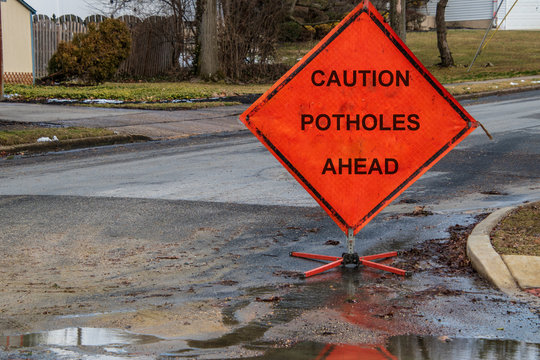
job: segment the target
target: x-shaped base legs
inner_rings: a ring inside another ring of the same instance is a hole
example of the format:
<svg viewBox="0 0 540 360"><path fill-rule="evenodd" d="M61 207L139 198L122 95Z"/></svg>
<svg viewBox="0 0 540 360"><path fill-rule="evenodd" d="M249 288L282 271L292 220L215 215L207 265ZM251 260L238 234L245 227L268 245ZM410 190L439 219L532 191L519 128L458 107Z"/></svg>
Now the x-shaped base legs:
<svg viewBox="0 0 540 360"><path fill-rule="evenodd" d="M399 252L393 251L395 252L390 252L373 255L359 257L357 253L345 253L340 257L322 255L296 252L291 252L290 256L314 260L331 261L329 263L304 273L304 277L309 277L326 271L341 265L353 264L357 266L361 265L389 272L403 276L410 276L410 273L404 270L374 262L372 260L382 259L397 256Z"/></svg>

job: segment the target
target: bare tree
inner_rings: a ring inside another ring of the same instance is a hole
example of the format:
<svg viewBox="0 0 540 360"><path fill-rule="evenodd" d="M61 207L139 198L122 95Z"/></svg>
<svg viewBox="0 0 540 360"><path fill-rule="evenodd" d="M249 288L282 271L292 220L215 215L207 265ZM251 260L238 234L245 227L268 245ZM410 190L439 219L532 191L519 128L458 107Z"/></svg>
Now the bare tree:
<svg viewBox="0 0 540 360"><path fill-rule="evenodd" d="M199 76L203 78L212 78L219 72L217 26L218 22L217 0L100 0L96 0L101 2L104 9L111 16L116 16L127 13L143 17L160 15L173 18L173 30L169 34L165 34L173 45L175 50L173 55L175 59L174 63L178 65L181 54L185 54L186 43L189 33L195 37L196 43L192 51L195 59L194 68Z"/></svg>
<svg viewBox="0 0 540 360"><path fill-rule="evenodd" d="M179 58L185 59L186 53L193 50L187 48L192 46L186 41L196 33L195 24L195 12L197 0L89 0L86 1L93 1L95 8L105 15L112 17L118 17L124 15L134 15L142 19L153 18L160 16L167 18L166 23L154 27L149 25L138 31L149 32L154 32L171 45L174 50L171 55L173 59L172 63L176 67L180 66Z"/></svg>
<svg viewBox="0 0 540 360"><path fill-rule="evenodd" d="M101 2L110 14L121 15L127 12L144 18L143 9L151 8L152 15L162 15L178 19L175 28L175 47L180 48L185 47L186 32L192 35L196 43L192 50L194 58L192 65L196 74L205 79L211 79L221 75L233 80L250 81L263 78L274 78L281 75L285 65L275 63L274 55L281 23L288 13L299 0L141 0L115 0L111 5L108 0L96 0ZM353 2L357 0L338 0L342 2Z"/></svg>
<svg viewBox="0 0 540 360"><path fill-rule="evenodd" d="M293 14L296 6L298 2L298 0L288 0L288 8L287 15L290 17L292 17Z"/></svg>
<svg viewBox="0 0 540 360"><path fill-rule="evenodd" d="M274 77L281 74L272 74L273 58L278 37L280 24L284 19L289 8L284 0L274 0L270 1L260 0L220 0L223 17L219 30L220 59L225 75L233 79L251 80L263 77ZM285 69L273 67L278 72Z"/></svg>
<svg viewBox="0 0 540 360"><path fill-rule="evenodd" d="M436 16L437 38L437 42L440 55L441 61L440 65L444 67L449 67L455 65L447 40L447 30L445 18L445 11L448 1L449 0L440 0L437 5Z"/></svg>
<svg viewBox="0 0 540 360"><path fill-rule="evenodd" d="M390 0L390 24L393 29L400 38L404 41L406 40L406 0Z"/></svg>
<svg viewBox="0 0 540 360"><path fill-rule="evenodd" d="M197 5L198 11L201 15L200 25L198 33L199 48L197 69L198 71L198 75L206 79L212 79L219 73L218 52L217 21L217 0L198 0Z"/></svg>

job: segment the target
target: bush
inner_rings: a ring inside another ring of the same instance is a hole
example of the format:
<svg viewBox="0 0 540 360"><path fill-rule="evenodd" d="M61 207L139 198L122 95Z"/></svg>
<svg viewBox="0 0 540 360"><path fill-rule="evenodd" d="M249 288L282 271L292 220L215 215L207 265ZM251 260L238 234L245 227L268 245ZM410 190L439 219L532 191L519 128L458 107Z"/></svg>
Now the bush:
<svg viewBox="0 0 540 360"><path fill-rule="evenodd" d="M63 73L67 77L69 73L74 75L80 73L80 64L78 60L78 47L72 42L60 42L57 49L56 53L50 58L48 65L48 70L49 74L54 74L59 72Z"/></svg>
<svg viewBox="0 0 540 360"><path fill-rule="evenodd" d="M325 37L334 27L338 25L338 21L333 23L329 23L321 24L314 26L315 31L316 33L316 37L317 39L321 39Z"/></svg>
<svg viewBox="0 0 540 360"><path fill-rule="evenodd" d="M111 19L106 19L97 26L93 23L89 25L89 31L85 34L77 34L70 43L63 42L59 44L57 51L49 61L48 68L50 76L57 80L63 81L76 78L86 83L100 83L110 79L115 75L122 61L129 56L131 44L131 36L126 24L119 20Z"/></svg>
<svg viewBox="0 0 540 360"><path fill-rule="evenodd" d="M300 42L312 40L315 30L311 31L307 28L293 21L288 21L280 24L279 39L280 42Z"/></svg>

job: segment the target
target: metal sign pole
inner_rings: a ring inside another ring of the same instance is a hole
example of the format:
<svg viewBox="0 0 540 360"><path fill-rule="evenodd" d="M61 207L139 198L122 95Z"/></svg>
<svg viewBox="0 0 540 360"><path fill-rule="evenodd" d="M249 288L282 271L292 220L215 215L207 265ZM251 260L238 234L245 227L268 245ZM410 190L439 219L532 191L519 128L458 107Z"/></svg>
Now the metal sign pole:
<svg viewBox="0 0 540 360"><path fill-rule="evenodd" d="M352 228L348 228L347 235L347 253L343 253L342 255L343 261L342 265L344 266L350 264L355 265L358 267L360 264L360 259L358 255L354 250L355 246L355 242L354 229Z"/></svg>
<svg viewBox="0 0 540 360"><path fill-rule="evenodd" d="M467 72L471 72L470 71L481 51L486 38L493 26L493 24L502 5L504 1L505 0L501 0L501 1L498 7L494 13L489 25L480 44L474 57L472 61L467 70Z"/></svg>
<svg viewBox="0 0 540 360"><path fill-rule="evenodd" d="M355 240L354 232L352 228L350 228L348 229L347 242L347 246L348 254L354 254Z"/></svg>

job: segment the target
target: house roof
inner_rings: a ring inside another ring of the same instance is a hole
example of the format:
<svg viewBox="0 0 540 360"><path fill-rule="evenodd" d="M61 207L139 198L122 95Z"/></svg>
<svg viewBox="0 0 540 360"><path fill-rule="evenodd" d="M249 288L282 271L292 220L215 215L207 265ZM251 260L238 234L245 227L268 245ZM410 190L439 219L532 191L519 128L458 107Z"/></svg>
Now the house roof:
<svg viewBox="0 0 540 360"><path fill-rule="evenodd" d="M36 14L36 10L33 8L28 4L25 1L21 0L16 0L28 9L32 14Z"/></svg>

